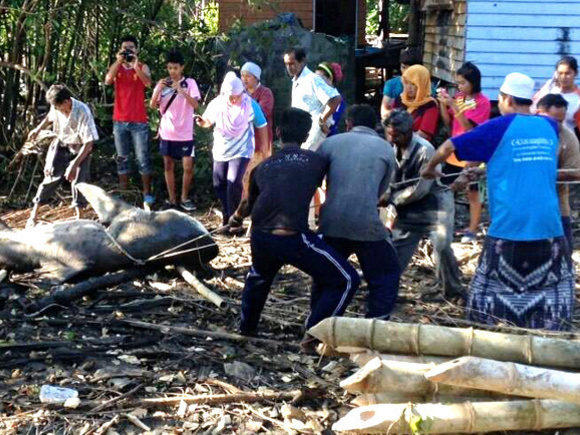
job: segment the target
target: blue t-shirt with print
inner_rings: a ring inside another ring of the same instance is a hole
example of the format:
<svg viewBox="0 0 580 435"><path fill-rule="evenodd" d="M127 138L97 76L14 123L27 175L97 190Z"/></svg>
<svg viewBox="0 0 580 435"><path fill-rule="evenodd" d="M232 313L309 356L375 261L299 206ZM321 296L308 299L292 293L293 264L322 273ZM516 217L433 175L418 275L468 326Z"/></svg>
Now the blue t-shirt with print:
<svg viewBox="0 0 580 435"><path fill-rule="evenodd" d="M556 188L557 174L558 130L557 124L547 117L527 115L512 114L490 120L466 133L451 139L457 156L460 160L486 162L487 166L487 181L491 222L488 234L493 237L515 241L527 241L540 240L562 236L563 232Z"/></svg>

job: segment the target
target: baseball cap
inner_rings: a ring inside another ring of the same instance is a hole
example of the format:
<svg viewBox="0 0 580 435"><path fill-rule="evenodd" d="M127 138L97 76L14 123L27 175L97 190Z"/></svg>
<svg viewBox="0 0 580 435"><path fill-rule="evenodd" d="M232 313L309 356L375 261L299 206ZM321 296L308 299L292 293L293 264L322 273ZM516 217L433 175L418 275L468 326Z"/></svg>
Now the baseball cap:
<svg viewBox="0 0 580 435"><path fill-rule="evenodd" d="M531 100L534 94L535 83L533 79L525 74L515 72L507 75L505 78L500 90L504 94L519 98Z"/></svg>

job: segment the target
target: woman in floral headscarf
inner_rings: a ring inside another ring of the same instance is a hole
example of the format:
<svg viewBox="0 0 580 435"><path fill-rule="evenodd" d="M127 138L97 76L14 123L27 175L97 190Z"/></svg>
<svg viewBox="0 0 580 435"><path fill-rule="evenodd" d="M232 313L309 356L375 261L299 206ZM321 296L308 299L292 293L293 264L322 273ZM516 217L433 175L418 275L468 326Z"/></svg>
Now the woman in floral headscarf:
<svg viewBox="0 0 580 435"><path fill-rule="evenodd" d="M431 141L437 130L439 118L439 109L436 101L431 95L431 85L430 74L427 68L421 65L414 65L407 68L403 74L402 78L404 89L402 94L395 100L394 108L401 107L406 108L413 118L413 130L419 135L427 140Z"/></svg>
<svg viewBox="0 0 580 435"><path fill-rule="evenodd" d="M203 115L196 118L197 125L204 128L214 127L213 134L213 186L222 205L223 224L227 225L230 216L234 213L240 202L242 193L242 179L255 148L254 129L264 142L268 141L267 121L258 103L245 93L242 81L232 72L227 72L221 87L220 95L210 102Z"/></svg>

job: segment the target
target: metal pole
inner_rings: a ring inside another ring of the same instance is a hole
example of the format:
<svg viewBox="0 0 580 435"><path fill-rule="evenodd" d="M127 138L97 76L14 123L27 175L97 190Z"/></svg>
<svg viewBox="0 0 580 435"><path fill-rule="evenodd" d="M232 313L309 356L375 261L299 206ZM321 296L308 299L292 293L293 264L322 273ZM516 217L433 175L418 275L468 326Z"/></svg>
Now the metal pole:
<svg viewBox="0 0 580 435"><path fill-rule="evenodd" d="M316 1L318 0L313 0L313 4L312 21L312 29L315 33L316 31Z"/></svg>
<svg viewBox="0 0 580 435"><path fill-rule="evenodd" d="M354 31L355 39L354 44L355 50L358 46L359 26L359 4L360 0L354 0L356 1L355 12L355 33Z"/></svg>

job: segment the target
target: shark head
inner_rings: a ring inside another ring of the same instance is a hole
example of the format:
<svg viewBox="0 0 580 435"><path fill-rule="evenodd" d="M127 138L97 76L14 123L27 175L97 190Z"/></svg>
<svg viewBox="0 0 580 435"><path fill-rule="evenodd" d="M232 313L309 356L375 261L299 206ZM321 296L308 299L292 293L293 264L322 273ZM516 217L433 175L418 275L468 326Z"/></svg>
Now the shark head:
<svg viewBox="0 0 580 435"><path fill-rule="evenodd" d="M86 183L80 183L75 186L86 199L97 214L100 222L104 224L109 224L119 215L125 212L135 210L136 208L119 199L114 197L106 192L102 189L94 185Z"/></svg>

